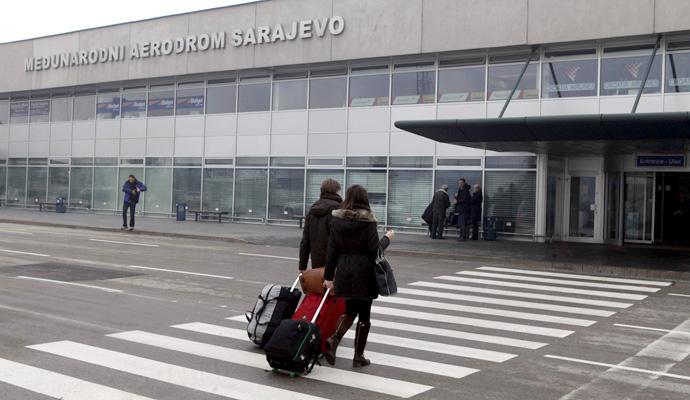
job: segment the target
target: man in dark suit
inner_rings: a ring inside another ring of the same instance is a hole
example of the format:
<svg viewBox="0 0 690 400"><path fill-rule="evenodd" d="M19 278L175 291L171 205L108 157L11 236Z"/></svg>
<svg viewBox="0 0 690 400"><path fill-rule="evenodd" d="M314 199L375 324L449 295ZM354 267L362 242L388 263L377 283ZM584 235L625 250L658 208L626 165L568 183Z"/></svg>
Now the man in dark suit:
<svg viewBox="0 0 690 400"><path fill-rule="evenodd" d="M469 190L469 186L464 178L458 179L458 191L455 195L455 212L458 216L458 223L457 227L458 231L458 240L463 241L467 240L468 232L467 225L471 216L471 195Z"/></svg>
<svg viewBox="0 0 690 400"><path fill-rule="evenodd" d="M446 212L450 204L448 193L448 185L444 184L434 195L432 201L432 218L431 239L444 239L443 234L446 216Z"/></svg>

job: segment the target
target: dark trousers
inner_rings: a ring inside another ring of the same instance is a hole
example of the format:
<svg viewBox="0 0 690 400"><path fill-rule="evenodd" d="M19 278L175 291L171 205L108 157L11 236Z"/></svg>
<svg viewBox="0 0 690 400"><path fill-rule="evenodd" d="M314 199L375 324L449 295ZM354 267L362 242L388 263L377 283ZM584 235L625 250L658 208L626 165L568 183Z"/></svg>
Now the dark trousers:
<svg viewBox="0 0 690 400"><path fill-rule="evenodd" d="M439 239L443 238L444 225L445 219L445 214L434 214L432 219L431 236L432 239Z"/></svg>
<svg viewBox="0 0 690 400"><path fill-rule="evenodd" d="M458 216L458 223L457 227L458 231L458 236L460 240L466 240L468 235L467 222L468 222L466 216L462 213L461 212Z"/></svg>
<svg viewBox="0 0 690 400"><path fill-rule="evenodd" d="M133 228L135 225L135 215L136 203L130 202L125 202L123 206L123 210L122 214L123 220L123 226L127 228L127 214L128 208L130 211L130 221L129 226Z"/></svg>
<svg viewBox="0 0 690 400"><path fill-rule="evenodd" d="M479 221L475 219L475 220L472 221L472 239L474 240L478 240L479 228Z"/></svg>
<svg viewBox="0 0 690 400"><path fill-rule="evenodd" d="M359 322L365 323L369 323L370 319L372 303L372 299L362 298L346 298L345 301L346 309L345 314L354 319L359 315Z"/></svg>

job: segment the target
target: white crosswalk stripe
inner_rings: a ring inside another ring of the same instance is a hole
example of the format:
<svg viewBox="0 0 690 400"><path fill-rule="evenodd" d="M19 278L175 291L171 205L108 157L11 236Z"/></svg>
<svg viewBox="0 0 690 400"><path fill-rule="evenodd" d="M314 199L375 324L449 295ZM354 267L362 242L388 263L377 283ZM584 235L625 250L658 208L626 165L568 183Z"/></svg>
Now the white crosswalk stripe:
<svg viewBox="0 0 690 400"><path fill-rule="evenodd" d="M266 369L268 366L265 355L258 353L236 350L224 347L140 331L131 331L108 335L110 337L180 352L260 369ZM430 386L422 385L403 381L350 371L330 368L317 368L311 373L305 376L305 378L387 394L403 398L408 398L424 392L430 390Z"/></svg>
<svg viewBox="0 0 690 400"><path fill-rule="evenodd" d="M527 270L511 268L505 268L484 266L477 268L478 270L489 271L513 273L519 274L567 278L572 279L579 279L595 281L611 282L646 285L661 286L669 286L673 284L671 282L659 281L644 280L624 278L617 278L596 276L565 273L548 272L544 271Z"/></svg>
<svg viewBox="0 0 690 400"><path fill-rule="evenodd" d="M452 276L445 275L433 278L435 279L458 282L479 284L495 286L518 288L552 292L575 294L602 297L630 300L643 300L648 296L629 293L615 292L592 290L554 286L530 284L517 282L486 279L471 278L462 276Z"/></svg>
<svg viewBox="0 0 690 400"><path fill-rule="evenodd" d="M530 308L538 310L543 310L585 315L607 317L612 316L616 312L605 310L548 304L504 299L478 296L463 295L433 291L403 288L399 288L398 293L426 297L431 297L452 300L456 300L488 304L501 305L522 308Z"/></svg>
<svg viewBox="0 0 690 400"><path fill-rule="evenodd" d="M153 400L153 399L82 380L69 376L38 368L4 359L0 359L0 381L33 392L57 399L66 400Z"/></svg>
<svg viewBox="0 0 690 400"><path fill-rule="evenodd" d="M323 400L323 398L241 380L153 360L92 346L69 341L62 341L29 346L32 349L95 365L144 377L155 380L212 394L239 400L274 399L301 400Z"/></svg>
<svg viewBox="0 0 690 400"><path fill-rule="evenodd" d="M633 291L654 293L660 290L659 288L654 288L628 285L610 284L602 283L586 282L574 280L557 279L547 278L542 278L530 276L523 276L511 274L492 273L488 272L474 271L460 271L455 274L492 278L505 279L512 280L554 284L570 286L586 287L608 289L627 291Z"/></svg>
<svg viewBox="0 0 690 400"><path fill-rule="evenodd" d="M522 298L542 300L567 303L625 309L631 307L633 303L627 303L593 299L589 298L582 298L543 294L538 293L513 291L461 285L448 284L444 283L420 281L411 283L411 286L431 288L474 293L481 293L486 295L491 294L501 296Z"/></svg>

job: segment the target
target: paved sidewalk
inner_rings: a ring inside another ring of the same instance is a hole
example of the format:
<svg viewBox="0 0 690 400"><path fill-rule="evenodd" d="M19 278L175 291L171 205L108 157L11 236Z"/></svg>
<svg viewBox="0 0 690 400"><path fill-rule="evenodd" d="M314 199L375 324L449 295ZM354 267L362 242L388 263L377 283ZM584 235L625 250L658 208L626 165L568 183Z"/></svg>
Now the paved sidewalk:
<svg viewBox="0 0 690 400"><path fill-rule="evenodd" d="M690 248L681 249L644 246L614 246L591 244L563 243L547 244L501 239L495 242L478 241L458 242L451 235L445 241L433 241L421 234L407 234L399 233L387 254L432 257L462 261L483 262L494 265L527 266L534 268L556 269L626 276L653 276L678 279L680 275L690 272ZM171 218L137 217L137 229L132 233L174 237L193 238L296 248L300 242L301 230L295 226L288 226L235 223L196 222L192 221L178 222ZM120 232L121 217L115 213L103 214L39 212L34 210L0 208L0 223L14 223Z"/></svg>

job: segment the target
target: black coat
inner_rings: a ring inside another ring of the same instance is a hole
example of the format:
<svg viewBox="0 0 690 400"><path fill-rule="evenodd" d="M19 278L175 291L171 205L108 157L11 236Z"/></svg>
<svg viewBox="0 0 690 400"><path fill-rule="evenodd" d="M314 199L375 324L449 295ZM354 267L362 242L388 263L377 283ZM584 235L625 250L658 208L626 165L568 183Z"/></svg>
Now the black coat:
<svg viewBox="0 0 690 400"><path fill-rule="evenodd" d="M300 245L299 270L306 270L310 254L311 254L312 268L319 268L324 266L326 261L328 242L331 229L332 211L339 208L343 198L336 194L323 194L311 207L305 218L305 222L304 226L302 239Z"/></svg>
<svg viewBox="0 0 690 400"><path fill-rule="evenodd" d="M471 197L469 190L469 186L465 185L463 189L459 188L456 194L456 199L457 201L455 207L455 212L464 215L465 219L469 219L471 215L470 205Z"/></svg>
<svg viewBox="0 0 690 400"><path fill-rule="evenodd" d="M470 218L471 222L481 223L482 209L483 196L481 191L472 193L470 202L471 208L471 216Z"/></svg>
<svg viewBox="0 0 690 400"><path fill-rule="evenodd" d="M385 237L379 240L376 217L368 210L346 210L340 209L334 211L328 248L328 253L324 276L324 280L334 280L335 292L337 296L347 298L360 298L373 299L378 297L378 291L375 276L375 260L379 246L385 250L391 242Z"/></svg>
<svg viewBox="0 0 690 400"><path fill-rule="evenodd" d="M446 212L448 208L451 205L448 194L443 190L438 190L434 195L432 201L432 211L433 215L442 215L445 217Z"/></svg>
<svg viewBox="0 0 690 400"><path fill-rule="evenodd" d="M433 221L433 203L430 203L426 208L424 212L421 217L423 221L429 225L431 225Z"/></svg>

